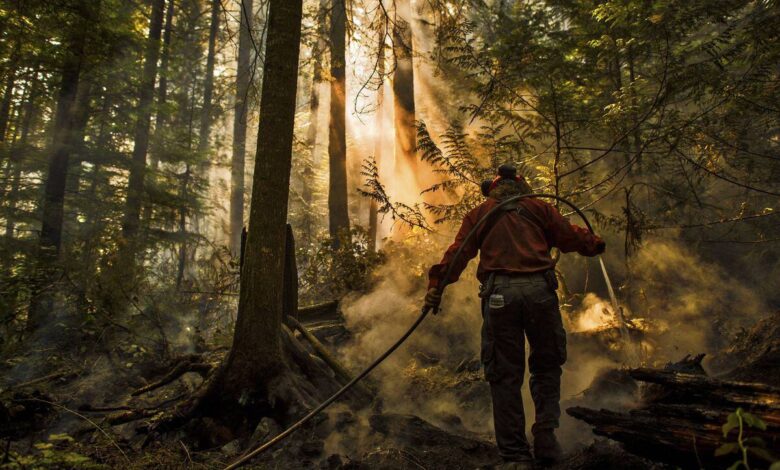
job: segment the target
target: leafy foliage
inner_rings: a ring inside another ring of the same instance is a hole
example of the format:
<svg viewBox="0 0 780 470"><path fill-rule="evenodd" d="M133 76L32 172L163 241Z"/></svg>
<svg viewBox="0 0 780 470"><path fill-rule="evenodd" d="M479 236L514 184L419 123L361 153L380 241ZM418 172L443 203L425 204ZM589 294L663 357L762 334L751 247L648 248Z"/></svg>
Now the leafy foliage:
<svg viewBox="0 0 780 470"><path fill-rule="evenodd" d="M304 260L300 270L300 295L303 300L315 303L327 300L339 298L348 291L363 292L367 291L371 285L371 275L374 269L386 260L384 253L370 248L367 232L362 227L352 227L348 232L344 231L340 234L338 247L334 248L333 240L328 237L323 238L313 251L299 250L298 258Z"/></svg>
<svg viewBox="0 0 780 470"><path fill-rule="evenodd" d="M725 456L731 454L738 454L740 459L730 466L728 470L737 470L741 468L748 470L752 468L749 461L749 456L753 456L771 464L770 470L775 470L780 467L780 461L770 453L764 440L757 436L747 436L748 429L761 431L766 429L766 423L758 417L745 411L740 407L729 415L727 421L722 427L723 437L727 438L732 432L736 430L736 441L723 444L715 452L716 457Z"/></svg>

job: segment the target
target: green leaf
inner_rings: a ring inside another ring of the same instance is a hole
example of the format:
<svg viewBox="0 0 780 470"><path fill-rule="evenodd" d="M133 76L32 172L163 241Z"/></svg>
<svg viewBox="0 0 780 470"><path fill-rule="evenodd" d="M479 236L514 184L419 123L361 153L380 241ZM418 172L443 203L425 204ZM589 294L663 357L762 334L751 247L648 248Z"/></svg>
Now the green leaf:
<svg viewBox="0 0 780 470"><path fill-rule="evenodd" d="M742 412L742 416L743 420L746 424L752 428L754 428L762 430L766 430L766 423L758 417L752 414L746 412Z"/></svg>
<svg viewBox="0 0 780 470"><path fill-rule="evenodd" d="M727 421L722 427L723 434L724 438L728 435L730 431L734 429L739 427L739 418L736 412L728 415Z"/></svg>
<svg viewBox="0 0 780 470"><path fill-rule="evenodd" d="M53 434L49 435L49 441L62 441L73 442L74 438L65 433L60 433L62 434Z"/></svg>
<svg viewBox="0 0 780 470"><path fill-rule="evenodd" d="M727 470L738 470L742 463L741 461L737 461L729 467L728 468Z"/></svg>
<svg viewBox="0 0 780 470"><path fill-rule="evenodd" d="M714 456L718 457L738 452L739 447L737 443L727 443L722 445L715 451Z"/></svg>
<svg viewBox="0 0 780 470"><path fill-rule="evenodd" d="M766 444L762 438L755 436L753 436L743 440L743 444L745 447L749 447L766 448Z"/></svg>
<svg viewBox="0 0 780 470"><path fill-rule="evenodd" d="M764 461L771 462L775 460L773 456L769 451L764 448L754 448L750 447L752 448L748 448L748 452L764 460Z"/></svg>
<svg viewBox="0 0 780 470"><path fill-rule="evenodd" d="M775 462L770 466L768 470L780 470L780 461L776 461L778 462Z"/></svg>

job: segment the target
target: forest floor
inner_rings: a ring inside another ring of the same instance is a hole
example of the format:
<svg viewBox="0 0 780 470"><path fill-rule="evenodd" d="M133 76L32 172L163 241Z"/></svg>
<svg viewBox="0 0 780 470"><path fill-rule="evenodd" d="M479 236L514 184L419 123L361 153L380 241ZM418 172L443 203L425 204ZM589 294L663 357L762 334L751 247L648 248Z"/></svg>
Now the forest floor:
<svg viewBox="0 0 780 470"><path fill-rule="evenodd" d="M147 432L154 416L193 393L203 380L197 372L188 372L170 383L144 393L132 393L163 377L175 361L163 365L130 341L121 348L122 354L88 354L83 350L73 351L73 338L63 335L45 350L30 352L4 360L0 396L0 429L2 436L2 468L223 468L253 444L264 442L279 432L285 424L264 417L250 439L234 440L217 448L199 448L193 437L182 432L151 437ZM339 402L283 443L252 462L247 468L396 469L491 469L501 462L487 427L473 425L490 414L489 392L476 358L447 361L419 351L396 378L406 382L402 394L394 400L376 399L369 407ZM724 378L780 386L780 312L762 321L711 360L721 370L731 370ZM567 456L555 469L597 469L620 468L647 469L673 468L662 462L663 456L653 461L628 452L619 442L594 436L589 425L566 416L560 434ZM639 407L642 386L618 368L602 371L589 389L575 397L565 398L561 408L584 407L592 409L629 410ZM307 323L311 331L325 344L337 351L350 341L350 333L337 318ZM227 350L223 348L203 351L198 357L206 363L219 364ZM406 402L400 410L388 403ZM372 383L375 388L387 390L386 384ZM431 407L439 399L448 406Z"/></svg>

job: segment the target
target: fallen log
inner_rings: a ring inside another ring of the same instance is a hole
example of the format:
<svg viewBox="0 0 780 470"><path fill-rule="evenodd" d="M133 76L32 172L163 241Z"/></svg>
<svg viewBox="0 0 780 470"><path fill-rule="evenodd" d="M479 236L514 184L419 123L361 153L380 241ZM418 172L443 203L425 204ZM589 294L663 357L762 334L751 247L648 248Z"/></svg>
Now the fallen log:
<svg viewBox="0 0 780 470"><path fill-rule="evenodd" d="M352 381L353 376L328 350L323 344L296 319L288 316L287 320L291 326L301 333L310 344L319 357L340 377L346 382ZM364 383L360 382L355 387L364 395L371 397L375 395Z"/></svg>
<svg viewBox="0 0 780 470"><path fill-rule="evenodd" d="M197 373L205 379L214 367L214 365L204 361L201 355L188 355L178 360L163 377L156 381L132 392L130 396L137 396L149 392L166 385L174 381L186 373L193 372Z"/></svg>
<svg viewBox="0 0 780 470"><path fill-rule="evenodd" d="M340 319L339 305L337 300L297 308L297 319L301 322L305 323L317 321L334 320Z"/></svg>
<svg viewBox="0 0 780 470"><path fill-rule="evenodd" d="M660 396L648 398L654 402L679 402L706 403L730 405L734 408L741 406L745 408L775 410L780 411L780 388L762 384L719 380L702 375L644 368L629 370L629 375L639 381L661 385L665 392Z"/></svg>
<svg viewBox="0 0 780 470"><path fill-rule="evenodd" d="M50 381L62 379L67 379L78 375L77 371L70 370L66 371L62 371L54 373L41 377L31 380L11 385L7 389L17 389L31 386Z"/></svg>
<svg viewBox="0 0 780 470"><path fill-rule="evenodd" d="M715 452L721 445L737 440L733 435L723 438L722 429L730 414L740 407L761 419L766 425L766 430L746 429L747 436L761 438L769 450L780 449L780 389L762 384L735 382L713 379L703 375L663 370L641 368L628 371L629 375L636 380L648 383L639 408L625 412L579 407L573 407L566 410L568 414L593 426L593 433L621 442L627 450L639 455L688 468L711 464L726 466L734 461L734 454L716 459Z"/></svg>

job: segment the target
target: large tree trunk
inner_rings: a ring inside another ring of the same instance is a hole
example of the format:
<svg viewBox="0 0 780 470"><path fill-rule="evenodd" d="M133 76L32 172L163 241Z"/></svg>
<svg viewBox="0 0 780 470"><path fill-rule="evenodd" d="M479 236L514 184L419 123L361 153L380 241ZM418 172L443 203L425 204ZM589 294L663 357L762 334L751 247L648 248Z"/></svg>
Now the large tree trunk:
<svg viewBox="0 0 780 470"><path fill-rule="evenodd" d="M53 137L42 204L42 221L39 242L38 262L42 269L40 278L34 288L26 327L28 331L33 331L41 325L51 309L52 296L44 291L51 278L51 268L59 256L61 245L65 193L69 160L73 142L74 112L76 97L84 59L86 42L86 26L88 22L90 6L83 1L78 4L78 16L66 44L66 51L61 74L61 79L54 121Z"/></svg>
<svg viewBox="0 0 780 470"><path fill-rule="evenodd" d="M396 170L406 167L415 175L415 169L417 165L416 152L416 138L413 55L413 42L411 24L412 18L410 0L396 0L396 22L393 29L393 48L395 59L395 66L393 82L395 133L396 135L395 155Z"/></svg>
<svg viewBox="0 0 780 470"><path fill-rule="evenodd" d="M297 74L301 32L302 0L270 0L267 42L262 90L256 161L251 199L249 227L241 276L238 314L232 347L221 380L221 393L235 399L246 395L255 396L274 377L282 370L281 335L283 305L284 261L287 211L292 152Z"/></svg>
<svg viewBox="0 0 780 470"><path fill-rule="evenodd" d="M152 0L152 10L146 47L137 113L137 118L134 139L134 144L128 184L125 214L122 226L122 234L125 244L121 258L128 266L132 266L134 260L136 237L139 231L144 189L144 181L146 170L146 160L149 144L152 105L157 71L157 64L160 53L160 43L164 12L165 0Z"/></svg>
<svg viewBox="0 0 780 470"><path fill-rule="evenodd" d="M253 0L243 0L241 4L238 61L236 81L236 91L234 109L233 136L231 176L230 216L230 249L233 256L239 256L242 229L244 224L245 160L246 153L247 107L248 95L252 77L251 62L251 52L252 42L251 31L253 20Z"/></svg>
<svg viewBox="0 0 780 470"><path fill-rule="evenodd" d="M346 155L345 102L346 84L345 80L346 14L344 0L333 0L333 7L331 11L330 35L331 51L331 86L330 99L329 156L330 183L328 200L329 218L329 231L335 247L339 244L339 234L349 229Z"/></svg>

